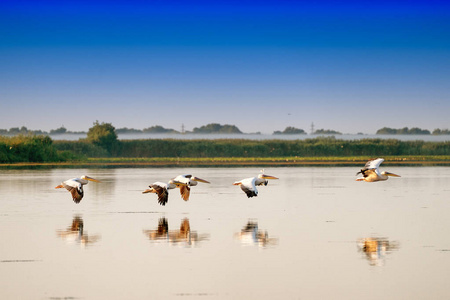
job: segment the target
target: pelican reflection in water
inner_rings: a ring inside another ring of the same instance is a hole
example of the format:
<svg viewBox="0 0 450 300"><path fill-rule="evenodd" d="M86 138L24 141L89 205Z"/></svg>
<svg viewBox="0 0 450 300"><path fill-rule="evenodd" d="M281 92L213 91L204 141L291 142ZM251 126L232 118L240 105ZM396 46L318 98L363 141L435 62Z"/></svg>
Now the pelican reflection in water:
<svg viewBox="0 0 450 300"><path fill-rule="evenodd" d="M260 247L267 247L272 245L276 245L278 243L278 239L272 237L270 238L267 231L259 230L258 225L256 221L249 220L242 230L238 233L235 234L236 239L240 241L244 245L256 245Z"/></svg>
<svg viewBox="0 0 450 300"><path fill-rule="evenodd" d="M57 235L61 238L67 243L70 244L76 243L82 246L87 246L95 243L99 241L101 237L100 235L88 235L84 230L84 224L83 220L81 216L77 215L73 217L72 224L68 226L66 230L57 230Z"/></svg>
<svg viewBox="0 0 450 300"><path fill-rule="evenodd" d="M167 242L170 244L183 244L186 246L192 246L202 241L209 240L209 234L199 234L195 231L191 231L190 227L190 223L188 218L183 219L181 223L180 228L175 230L169 230L169 226L168 221L165 217L159 218L158 226L156 230L143 230L143 232L151 241L158 242Z"/></svg>
<svg viewBox="0 0 450 300"><path fill-rule="evenodd" d="M397 242L390 241L386 238L363 238L358 240L358 247L360 251L364 253L365 258L369 261L370 265L375 266L383 266L385 262L386 255L391 252L398 249L399 246Z"/></svg>

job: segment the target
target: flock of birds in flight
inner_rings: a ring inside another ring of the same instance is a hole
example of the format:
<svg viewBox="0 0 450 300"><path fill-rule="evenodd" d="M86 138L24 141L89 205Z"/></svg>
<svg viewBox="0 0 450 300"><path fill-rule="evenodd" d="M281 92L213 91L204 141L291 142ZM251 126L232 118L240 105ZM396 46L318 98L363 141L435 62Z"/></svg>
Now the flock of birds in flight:
<svg viewBox="0 0 450 300"><path fill-rule="evenodd" d="M164 206L168 201L169 190L179 188L182 199L188 202L190 194L190 190L192 186L196 186L199 182L206 183L210 183L209 181L190 175L178 175L167 183L163 182L155 182L149 185L149 188L141 193L156 193L158 197L158 203ZM382 158L370 159L361 170L357 174L362 174L362 177L356 179L356 181L363 181L370 182L383 181L387 180L390 176L395 177L400 177L399 175L385 171L380 173L379 166L385 160ZM234 182L233 185L239 185L248 198L253 197L258 195L257 186L266 185L268 184L268 179L278 179L277 177L265 174L263 169L258 176L247 178ZM87 185L89 181L100 182L100 181L91 177L83 175L79 178L70 179L63 182L54 188L65 188L71 193L73 201L76 203L80 202L84 196L83 185Z"/></svg>

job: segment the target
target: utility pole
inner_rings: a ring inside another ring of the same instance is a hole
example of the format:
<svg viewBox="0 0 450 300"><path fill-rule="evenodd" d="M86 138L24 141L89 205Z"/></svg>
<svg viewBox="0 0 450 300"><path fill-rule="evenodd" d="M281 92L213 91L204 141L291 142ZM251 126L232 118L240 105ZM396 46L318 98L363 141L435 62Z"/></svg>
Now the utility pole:
<svg viewBox="0 0 450 300"><path fill-rule="evenodd" d="M184 134L185 132L185 127L183 123L182 124L181 129L181 133Z"/></svg>
<svg viewBox="0 0 450 300"><path fill-rule="evenodd" d="M314 124L312 121L311 126L311 135L314 134L315 130L314 132Z"/></svg>

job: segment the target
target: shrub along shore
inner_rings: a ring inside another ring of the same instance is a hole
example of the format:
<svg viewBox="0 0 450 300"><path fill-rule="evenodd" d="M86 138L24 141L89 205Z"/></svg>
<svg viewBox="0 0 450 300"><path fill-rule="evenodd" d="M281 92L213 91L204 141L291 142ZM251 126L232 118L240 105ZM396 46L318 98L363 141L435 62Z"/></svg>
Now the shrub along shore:
<svg viewBox="0 0 450 300"><path fill-rule="evenodd" d="M300 140L256 140L234 139L199 140L157 139L115 141L113 145L103 147L85 140L71 141L54 141L50 138L45 136L19 136L10 138L0 137L0 165L5 166L41 165L54 166L189 166L268 166L277 165L281 166L298 165L330 165L334 164L343 165L354 165L364 163L367 159L377 157L385 157L386 163L409 164L450 164L450 142L401 141L394 139L377 139L343 140L332 138L319 138Z"/></svg>

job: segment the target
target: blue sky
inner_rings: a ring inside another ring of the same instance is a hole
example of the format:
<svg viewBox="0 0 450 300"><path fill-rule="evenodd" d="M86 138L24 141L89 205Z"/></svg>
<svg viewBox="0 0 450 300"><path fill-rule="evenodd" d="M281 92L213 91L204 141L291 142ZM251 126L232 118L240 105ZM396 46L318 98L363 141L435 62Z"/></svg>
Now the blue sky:
<svg viewBox="0 0 450 300"><path fill-rule="evenodd" d="M0 128L21 127L48 130L63 126L72 131L87 130L95 120L112 123L116 128L124 127L141 129L155 125L180 130L182 123L189 130L209 123L234 124L243 131L269 133L291 126L308 130L312 121L317 128L333 129L346 133L372 133L384 126L393 127L450 128L450 5L443 1L155 1L7 1L0 2Z"/></svg>

